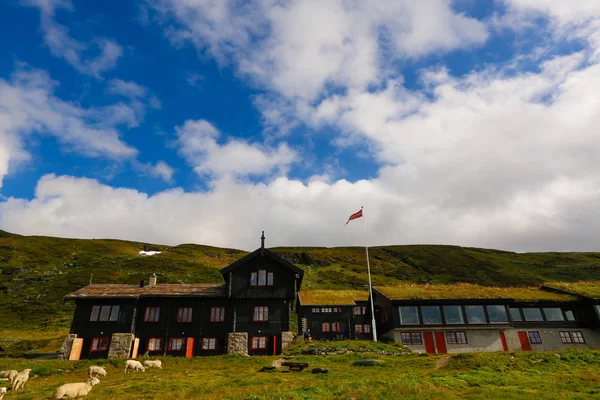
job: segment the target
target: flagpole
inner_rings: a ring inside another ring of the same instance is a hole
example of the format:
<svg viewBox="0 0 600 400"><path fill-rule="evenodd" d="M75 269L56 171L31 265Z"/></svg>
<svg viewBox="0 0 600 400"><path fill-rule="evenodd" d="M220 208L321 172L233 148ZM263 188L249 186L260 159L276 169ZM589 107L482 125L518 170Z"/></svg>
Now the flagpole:
<svg viewBox="0 0 600 400"><path fill-rule="evenodd" d="M365 248L367 263L368 270L369 292L371 303L372 324L373 340L377 343L377 337L375 317L374 308L374 301L372 289L372 284L370 270L370 265L368 251L368 246L366 229L366 225L364 213L363 212L362 218L365 242ZM361 211L363 208L361 205Z"/></svg>

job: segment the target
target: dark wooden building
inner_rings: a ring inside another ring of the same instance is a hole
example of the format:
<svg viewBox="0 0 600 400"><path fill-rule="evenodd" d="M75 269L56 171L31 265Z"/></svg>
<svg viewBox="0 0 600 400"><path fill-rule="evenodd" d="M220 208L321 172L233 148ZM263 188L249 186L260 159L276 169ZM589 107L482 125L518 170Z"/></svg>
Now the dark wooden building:
<svg viewBox="0 0 600 400"><path fill-rule="evenodd" d="M79 343L80 352L76 358L105 358L112 354L123 354L115 347L123 347L123 338L131 338L127 355L136 354L186 356L240 353L253 355L266 354L279 354L292 339L293 335L290 331L290 318L303 279L303 270L297 267L265 248L263 234L260 248L221 270L225 284L159 284L154 273L147 284L134 285L120 284L92 284L65 296L65 300L74 300L76 306L71 328L70 340Z"/></svg>

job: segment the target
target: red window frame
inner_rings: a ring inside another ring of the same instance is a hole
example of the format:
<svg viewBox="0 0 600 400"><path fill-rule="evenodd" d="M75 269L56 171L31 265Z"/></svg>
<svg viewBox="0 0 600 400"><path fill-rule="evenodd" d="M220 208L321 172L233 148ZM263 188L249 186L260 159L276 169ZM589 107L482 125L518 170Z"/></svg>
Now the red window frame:
<svg viewBox="0 0 600 400"><path fill-rule="evenodd" d="M322 322L321 325L321 331L324 332L329 332L331 331L330 327L330 323L328 322Z"/></svg>
<svg viewBox="0 0 600 400"><path fill-rule="evenodd" d="M402 332L401 335L401 340L402 344L407 345L422 345L422 336L420 332Z"/></svg>
<svg viewBox="0 0 600 400"><path fill-rule="evenodd" d="M146 347L148 352L157 352L162 351L163 346L162 345L162 338L158 338L154 337L153 338L149 338L147 341L147 347ZM157 346L152 346L154 347L153 349L149 348L151 347L151 343L155 343L153 342L158 342L158 348L155 347Z"/></svg>
<svg viewBox="0 0 600 400"><path fill-rule="evenodd" d="M269 307L267 306L255 306L254 309L253 318L253 322L268 322L269 318L268 311Z"/></svg>
<svg viewBox="0 0 600 400"><path fill-rule="evenodd" d="M90 322L117 322L119 314L120 309L120 305L94 305L92 309L90 316ZM108 314L103 314L103 310L108 308ZM106 315L106 317L102 316Z"/></svg>
<svg viewBox="0 0 600 400"><path fill-rule="evenodd" d="M353 309L353 315L357 316L362 315L361 310L362 308L359 306L355 306Z"/></svg>
<svg viewBox="0 0 600 400"><path fill-rule="evenodd" d="M446 343L449 344L468 344L467 336L465 331L446 331L445 334Z"/></svg>
<svg viewBox="0 0 600 400"><path fill-rule="evenodd" d="M144 322L159 322L160 312L160 307L156 307L152 306L153 307L146 307L144 317Z"/></svg>
<svg viewBox="0 0 600 400"><path fill-rule="evenodd" d="M93 337L92 340L90 347L90 352L100 352L107 351L108 349L110 338L108 337Z"/></svg>
<svg viewBox="0 0 600 400"><path fill-rule="evenodd" d="M355 327L355 332L358 333L362 333L362 324L356 324Z"/></svg>
<svg viewBox="0 0 600 400"><path fill-rule="evenodd" d="M191 323L192 321L192 307L179 307L178 309L177 318L177 322L180 323Z"/></svg>
<svg viewBox="0 0 600 400"><path fill-rule="evenodd" d="M340 331L340 322L332 322L331 325L331 331L336 332Z"/></svg>
<svg viewBox="0 0 600 400"><path fill-rule="evenodd" d="M225 307L224 307L218 306L220 307L211 307L210 312L210 322L224 322L225 318Z"/></svg>
<svg viewBox="0 0 600 400"><path fill-rule="evenodd" d="M258 270L258 271L250 273L250 286L274 286L274 272L268 272L265 270Z"/></svg>
<svg viewBox="0 0 600 400"><path fill-rule="evenodd" d="M369 334L371 331L370 327L371 328L369 324L364 324L363 327L363 333L365 334Z"/></svg>
<svg viewBox="0 0 600 400"><path fill-rule="evenodd" d="M207 350L205 351L212 350L216 350L217 348L217 338L210 337L204 337L206 338L202 338L201 346L201 350Z"/></svg>
<svg viewBox="0 0 600 400"><path fill-rule="evenodd" d="M184 338L170 338L169 341L168 347L168 351L185 351L186 349L186 339Z"/></svg>
<svg viewBox="0 0 600 400"><path fill-rule="evenodd" d="M251 337L251 350L260 350L267 349L268 345L268 343L267 336L255 336Z"/></svg>
<svg viewBox="0 0 600 400"><path fill-rule="evenodd" d="M533 344L542 344L542 341L539 331L528 331L528 335L530 343Z"/></svg>

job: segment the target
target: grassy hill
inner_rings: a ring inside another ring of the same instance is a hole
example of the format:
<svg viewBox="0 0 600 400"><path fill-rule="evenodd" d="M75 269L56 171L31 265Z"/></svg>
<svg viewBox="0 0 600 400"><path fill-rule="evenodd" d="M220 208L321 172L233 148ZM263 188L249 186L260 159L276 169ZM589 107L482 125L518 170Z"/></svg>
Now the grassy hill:
<svg viewBox="0 0 600 400"><path fill-rule="evenodd" d="M0 330L42 327L53 329L69 327L74 305L61 301L64 295L89 283L91 274L95 283L124 283L135 284L155 271L159 276L159 282L222 283L219 269L244 256L244 251L191 244L169 246L118 240L88 240L16 235L0 231ZM561 281L600 280L600 253L515 253L503 251L435 245L379 246L369 249L374 284L387 286L407 281L422 283L442 283L465 282L487 285L524 285L539 284L545 281ZM360 289L367 281L364 247L330 248L310 248L288 247L271 249L306 271L302 289ZM160 250L162 254L151 256L139 256L139 250Z"/></svg>

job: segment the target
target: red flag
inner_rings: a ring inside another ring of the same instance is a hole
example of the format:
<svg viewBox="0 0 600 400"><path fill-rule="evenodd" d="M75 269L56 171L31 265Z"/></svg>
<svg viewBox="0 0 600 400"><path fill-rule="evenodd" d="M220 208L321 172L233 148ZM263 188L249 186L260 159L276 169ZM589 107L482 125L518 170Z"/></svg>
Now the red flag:
<svg viewBox="0 0 600 400"><path fill-rule="evenodd" d="M352 220L357 219L362 217L362 213L363 211L361 207L361 210L351 215L346 223L346 225Z"/></svg>

